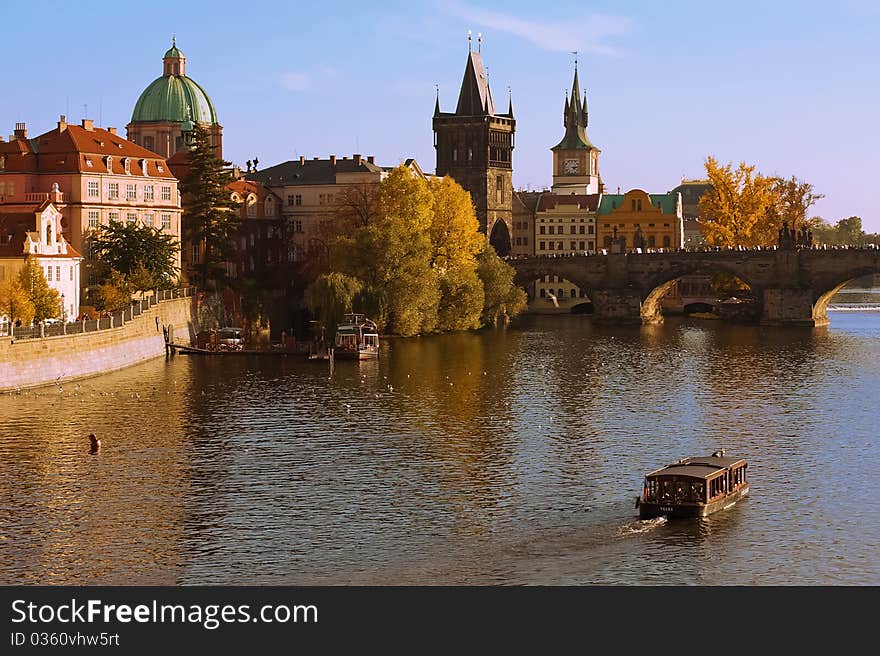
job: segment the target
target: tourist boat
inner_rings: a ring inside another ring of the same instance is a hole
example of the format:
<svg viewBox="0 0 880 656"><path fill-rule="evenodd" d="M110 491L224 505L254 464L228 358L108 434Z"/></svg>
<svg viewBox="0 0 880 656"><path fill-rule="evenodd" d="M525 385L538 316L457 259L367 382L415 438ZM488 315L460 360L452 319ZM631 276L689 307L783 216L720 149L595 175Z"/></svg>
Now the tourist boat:
<svg viewBox="0 0 880 656"><path fill-rule="evenodd" d="M745 460L726 456L723 449L707 457L689 457L647 474L645 478L643 495L635 499L642 520L661 516L676 517L703 517L732 506L749 493L749 485L746 474L748 465Z"/></svg>
<svg viewBox="0 0 880 656"><path fill-rule="evenodd" d="M353 359L360 360L378 358L379 336L376 323L366 318L364 314L351 313L344 315L344 321L337 326L334 344L334 357L345 359Z"/></svg>

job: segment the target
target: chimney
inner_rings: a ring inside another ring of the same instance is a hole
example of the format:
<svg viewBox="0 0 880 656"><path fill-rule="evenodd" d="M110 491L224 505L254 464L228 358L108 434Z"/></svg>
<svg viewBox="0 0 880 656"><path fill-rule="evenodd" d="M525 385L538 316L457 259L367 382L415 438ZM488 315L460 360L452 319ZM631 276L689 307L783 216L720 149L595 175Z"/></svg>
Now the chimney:
<svg viewBox="0 0 880 656"><path fill-rule="evenodd" d="M14 135L13 135L15 139L27 139L27 130L25 122L17 122L15 125Z"/></svg>
<svg viewBox="0 0 880 656"><path fill-rule="evenodd" d="M333 154L331 154L330 157L329 156L331 166L335 166L336 164L336 156Z"/></svg>
<svg viewBox="0 0 880 656"><path fill-rule="evenodd" d="M360 165L361 163L361 154L356 153L354 154L353 155L353 159L356 165Z"/></svg>
<svg viewBox="0 0 880 656"><path fill-rule="evenodd" d="M371 155L367 157L367 162L370 164L374 164L375 160L375 156Z"/></svg>
<svg viewBox="0 0 880 656"><path fill-rule="evenodd" d="M67 128L66 116L64 115L60 115L60 119L57 124L57 128L59 132L64 132Z"/></svg>
<svg viewBox="0 0 880 656"><path fill-rule="evenodd" d="M301 155L300 158L300 165L304 165L305 163L305 159L304 155Z"/></svg>
<svg viewBox="0 0 880 656"><path fill-rule="evenodd" d="M113 135L117 135L117 128L115 127L107 127L106 129L109 133Z"/></svg>
<svg viewBox="0 0 880 656"><path fill-rule="evenodd" d="M313 161L317 161L321 158L317 157L313 157Z"/></svg>
<svg viewBox="0 0 880 656"><path fill-rule="evenodd" d="M81 127L88 131L94 131L94 121L91 119L81 119Z"/></svg>

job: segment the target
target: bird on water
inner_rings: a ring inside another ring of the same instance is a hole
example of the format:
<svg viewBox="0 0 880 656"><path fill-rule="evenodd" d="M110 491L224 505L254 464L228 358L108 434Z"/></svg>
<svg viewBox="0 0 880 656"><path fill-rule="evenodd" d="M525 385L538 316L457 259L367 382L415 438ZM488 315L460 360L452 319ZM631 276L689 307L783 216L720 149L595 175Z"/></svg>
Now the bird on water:
<svg viewBox="0 0 880 656"><path fill-rule="evenodd" d="M94 433L90 433L88 437L90 441L90 453L95 454L100 450L101 446L101 440L97 438Z"/></svg>

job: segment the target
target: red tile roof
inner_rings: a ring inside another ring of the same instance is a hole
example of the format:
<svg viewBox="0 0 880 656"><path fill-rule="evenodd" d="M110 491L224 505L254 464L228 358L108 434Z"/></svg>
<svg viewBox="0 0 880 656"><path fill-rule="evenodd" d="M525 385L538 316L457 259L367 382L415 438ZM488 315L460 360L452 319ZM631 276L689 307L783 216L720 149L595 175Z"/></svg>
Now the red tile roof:
<svg viewBox="0 0 880 656"><path fill-rule="evenodd" d="M62 173L108 173L107 158L111 158L113 174L126 175L123 159L128 158L130 175L144 176L140 161L146 160L147 174L151 177L173 179L173 175L161 156L102 128L87 129L81 126L68 124L63 130L57 127L32 139L15 139L9 142L0 142L0 154L6 155L5 172Z"/></svg>

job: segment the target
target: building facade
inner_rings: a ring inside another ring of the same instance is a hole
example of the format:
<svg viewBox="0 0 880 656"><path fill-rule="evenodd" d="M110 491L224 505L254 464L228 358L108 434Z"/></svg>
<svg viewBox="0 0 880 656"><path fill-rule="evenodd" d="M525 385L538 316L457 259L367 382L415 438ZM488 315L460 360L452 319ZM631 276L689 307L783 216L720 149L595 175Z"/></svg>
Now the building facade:
<svg viewBox="0 0 880 656"><path fill-rule="evenodd" d="M88 253L88 237L91 231L111 222L138 223L156 228L179 241L181 213L178 182L162 157L119 136L114 128L97 128L91 120L83 119L80 125L68 124L62 115L55 129L28 139L26 124L20 123L8 142L0 142L0 214L30 212L48 199L61 214L60 231L68 243L85 257L80 281L83 296L90 285L96 284L95 269Z"/></svg>
<svg viewBox="0 0 880 656"><path fill-rule="evenodd" d="M185 134L192 130L192 123L198 123L208 130L210 141L218 157L222 158L222 127L219 123L214 105L205 90L196 82L186 75L187 65L186 58L173 41L171 48L163 55L163 74L149 85L140 95L135 105L130 122L127 127L127 135L129 140L168 159L178 152L186 150L187 146Z"/></svg>
<svg viewBox="0 0 880 656"><path fill-rule="evenodd" d="M499 255L505 256L511 253L511 236L513 232L513 211L512 152L515 146L515 122L511 98L507 113L502 114L496 111L480 51L470 49L455 112L441 112L438 92L433 118L434 144L436 151L436 176L449 175L466 190L470 192L481 231L485 233Z"/></svg>
<svg viewBox="0 0 880 656"><path fill-rule="evenodd" d="M622 194L602 194L597 213L597 230L599 247L609 252L628 252L635 249L675 249L682 248L684 230L680 195L676 193L656 194L649 194L639 189L634 189Z"/></svg>
<svg viewBox="0 0 880 656"><path fill-rule="evenodd" d="M80 299L80 264L82 257L67 241L61 232L62 213L51 201L45 200L32 212L0 214L0 285L14 279L29 258L41 269L49 287L58 291L60 298L59 317L64 321L75 321L79 315ZM0 308L0 322L9 309Z"/></svg>

